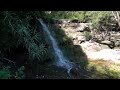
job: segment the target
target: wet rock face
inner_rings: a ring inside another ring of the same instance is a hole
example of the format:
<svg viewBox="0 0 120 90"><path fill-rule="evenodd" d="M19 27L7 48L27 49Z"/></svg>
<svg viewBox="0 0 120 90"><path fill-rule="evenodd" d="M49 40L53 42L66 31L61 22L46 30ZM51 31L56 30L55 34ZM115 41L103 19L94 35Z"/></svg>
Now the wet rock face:
<svg viewBox="0 0 120 90"><path fill-rule="evenodd" d="M73 75L78 76L79 74L79 69L77 68L72 68L70 72L72 76Z"/></svg>
<svg viewBox="0 0 120 90"><path fill-rule="evenodd" d="M78 77L80 80L80 76L82 78L88 78L85 76L87 73L87 69L86 71L85 67L82 67L81 64L75 64L74 66L70 71L70 76L73 77Z"/></svg>

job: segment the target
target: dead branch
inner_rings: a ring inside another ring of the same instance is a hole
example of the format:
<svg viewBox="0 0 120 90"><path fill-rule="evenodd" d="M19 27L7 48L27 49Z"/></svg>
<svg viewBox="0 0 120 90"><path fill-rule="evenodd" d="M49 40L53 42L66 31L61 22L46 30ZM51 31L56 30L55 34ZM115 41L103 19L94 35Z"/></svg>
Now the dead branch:
<svg viewBox="0 0 120 90"><path fill-rule="evenodd" d="M15 64L17 62L15 62L11 60L6 58L2 58L7 61Z"/></svg>

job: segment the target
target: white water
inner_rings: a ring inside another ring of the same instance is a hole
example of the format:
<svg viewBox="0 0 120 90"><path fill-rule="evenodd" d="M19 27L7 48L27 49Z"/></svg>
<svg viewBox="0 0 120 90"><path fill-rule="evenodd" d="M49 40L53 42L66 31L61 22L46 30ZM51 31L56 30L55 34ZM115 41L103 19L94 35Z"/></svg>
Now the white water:
<svg viewBox="0 0 120 90"><path fill-rule="evenodd" d="M53 36L51 34L48 27L46 25L40 18L39 21L41 24L44 31L46 32L50 39L52 44L52 46L54 50L55 54L57 58L56 63L57 66L67 69L68 74L69 74L71 69L72 69L73 65L73 64L66 59L63 54L59 47L58 48L57 42Z"/></svg>

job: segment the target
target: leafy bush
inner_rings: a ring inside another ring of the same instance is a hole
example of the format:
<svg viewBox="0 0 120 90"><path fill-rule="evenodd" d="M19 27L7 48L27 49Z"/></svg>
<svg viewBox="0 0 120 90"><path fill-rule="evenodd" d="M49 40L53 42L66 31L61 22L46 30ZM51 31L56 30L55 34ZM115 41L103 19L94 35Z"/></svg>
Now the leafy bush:
<svg viewBox="0 0 120 90"><path fill-rule="evenodd" d="M104 24L108 25L109 22L113 20L111 20L111 14L113 14L109 11L89 11L86 13L86 17L88 17L89 22L91 22L93 26L93 27L98 29L100 25L104 25ZM102 21L102 22L101 23L101 21Z"/></svg>
<svg viewBox="0 0 120 90"><path fill-rule="evenodd" d="M28 51L29 53L30 58L39 60L43 60L45 55L47 55L47 51L48 51L46 47L45 49L45 40L43 39L43 35L38 32L37 30L38 28L36 23L35 22L34 26L31 26L29 22L33 19L35 18L33 17L37 17L40 12L34 11L36 12L32 11L18 11L20 12L14 11L4 11L0 13L1 16L0 21L1 25L2 23L1 27L1 31L0 32L2 32L0 38L0 47L6 49L16 48L20 45L22 44ZM3 51L2 49L1 51Z"/></svg>
<svg viewBox="0 0 120 90"><path fill-rule="evenodd" d="M102 25L106 25L105 24L110 26L110 23L114 23L115 21L113 18L113 16L111 12L112 11L51 11L51 14L48 15L48 17L56 19L77 19L81 21L82 22L88 22L92 23L93 27L98 29L99 26L102 22Z"/></svg>
<svg viewBox="0 0 120 90"><path fill-rule="evenodd" d="M86 11L51 11L51 14L48 15L47 13L46 16L54 19L78 19L82 22L85 22L87 20L86 17Z"/></svg>
<svg viewBox="0 0 120 90"><path fill-rule="evenodd" d="M6 67L0 70L0 79L10 79L11 77L11 73L9 69L11 67Z"/></svg>
<svg viewBox="0 0 120 90"><path fill-rule="evenodd" d="M24 79L25 77L25 72L24 74L25 67L23 66L21 67L17 70L16 74L15 78L16 76L16 79Z"/></svg>
<svg viewBox="0 0 120 90"><path fill-rule="evenodd" d="M26 67L22 66L15 72L15 74L11 72L10 68L11 67L7 66L6 67L0 70L0 79L13 79L11 78L15 77L15 79L24 79L25 77L25 73L24 72L25 68Z"/></svg>
<svg viewBox="0 0 120 90"><path fill-rule="evenodd" d="M85 31L84 34L86 38L87 42L88 41L92 38L91 32Z"/></svg>

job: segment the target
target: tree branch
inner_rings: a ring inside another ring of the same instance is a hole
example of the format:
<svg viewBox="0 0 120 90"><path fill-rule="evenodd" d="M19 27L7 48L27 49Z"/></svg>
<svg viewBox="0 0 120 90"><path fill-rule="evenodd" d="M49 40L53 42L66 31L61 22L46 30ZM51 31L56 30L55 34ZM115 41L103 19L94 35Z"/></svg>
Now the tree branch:
<svg viewBox="0 0 120 90"><path fill-rule="evenodd" d="M5 58L2 58L5 60L15 64L16 62L13 61L9 59Z"/></svg>

